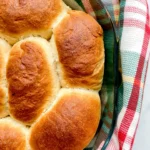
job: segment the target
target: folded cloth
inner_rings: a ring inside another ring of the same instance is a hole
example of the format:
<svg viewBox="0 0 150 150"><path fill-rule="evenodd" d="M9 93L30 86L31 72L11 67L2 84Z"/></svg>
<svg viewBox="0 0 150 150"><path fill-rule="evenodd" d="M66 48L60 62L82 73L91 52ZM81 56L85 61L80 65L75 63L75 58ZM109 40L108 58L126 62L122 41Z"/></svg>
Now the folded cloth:
<svg viewBox="0 0 150 150"><path fill-rule="evenodd" d="M149 54L150 49L148 49L150 38L150 27L149 23L150 23L148 11L148 7L147 0L102 0L109 12L114 21L113 23L117 30L119 28L120 44L119 48L121 60L121 67L122 83L119 88L118 97L118 116L116 125L112 136L108 145L106 149L111 150L129 150L132 148L139 120L142 103L144 88L144 83L145 83ZM107 137L109 132L109 128L111 127L112 120L113 114L112 116L113 111L112 107L111 100L105 100L105 97L109 97L111 91L107 90L103 96L102 101L105 101L105 107L109 108L103 108L105 116L103 120L103 124L97 136L96 144L94 149L100 150L103 146ZM83 4L85 11L93 16L97 19L99 18L98 8L99 8L97 0L75 0ZM95 6L91 5L91 2L94 3ZM118 22L118 14L119 15L119 24ZM120 5L120 15L119 12L119 7ZM118 25L120 24L120 28Z"/></svg>
<svg viewBox="0 0 150 150"><path fill-rule="evenodd" d="M140 114L142 103L144 89L144 85L146 77L146 75L150 49L148 49L149 42L150 36L150 29L149 22L150 24L148 9L148 5L146 0L122 0L120 7L121 12L120 16L121 26L120 52L121 56L122 72L123 84L121 88L120 86L119 93L119 114L116 127L114 133L110 142L107 149L116 150L121 149L126 150L130 150L133 145Z"/></svg>

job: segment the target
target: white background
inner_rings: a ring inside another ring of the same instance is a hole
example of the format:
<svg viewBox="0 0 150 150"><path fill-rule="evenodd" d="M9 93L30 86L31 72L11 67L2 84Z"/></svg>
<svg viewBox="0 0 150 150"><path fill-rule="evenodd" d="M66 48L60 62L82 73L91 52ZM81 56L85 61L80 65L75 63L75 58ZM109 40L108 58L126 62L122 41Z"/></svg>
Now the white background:
<svg viewBox="0 0 150 150"><path fill-rule="evenodd" d="M147 75L145 86L143 101L142 105L141 114L141 115L139 123L137 130L136 136L135 137L135 141L133 146L133 150L150 150L150 62L149 60L149 65ZM150 10L150 0L148 0L149 4L149 12Z"/></svg>

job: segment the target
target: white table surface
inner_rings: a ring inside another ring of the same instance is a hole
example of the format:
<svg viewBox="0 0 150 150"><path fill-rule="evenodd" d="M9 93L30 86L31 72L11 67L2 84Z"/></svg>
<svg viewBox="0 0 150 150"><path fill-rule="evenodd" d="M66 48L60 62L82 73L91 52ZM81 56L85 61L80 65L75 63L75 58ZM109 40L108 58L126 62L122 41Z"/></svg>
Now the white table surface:
<svg viewBox="0 0 150 150"><path fill-rule="evenodd" d="M145 87L143 101L142 106L140 119L139 124L137 130L136 136L135 137L135 141L133 146L133 150L150 150L150 63L149 61L149 65L148 69L146 82Z"/></svg>
<svg viewBox="0 0 150 150"><path fill-rule="evenodd" d="M136 136L135 137L135 141L133 145L133 150L150 150L150 60L149 63L147 75L145 86L143 101L142 106L140 119L139 124L137 130ZM150 8L150 0L146 0L149 2L149 10Z"/></svg>

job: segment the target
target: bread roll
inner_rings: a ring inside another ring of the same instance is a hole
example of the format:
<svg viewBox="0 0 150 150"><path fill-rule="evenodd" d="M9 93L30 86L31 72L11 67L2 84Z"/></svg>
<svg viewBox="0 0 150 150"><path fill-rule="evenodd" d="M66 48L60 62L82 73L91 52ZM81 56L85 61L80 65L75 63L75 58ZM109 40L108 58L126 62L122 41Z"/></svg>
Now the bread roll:
<svg viewBox="0 0 150 150"><path fill-rule="evenodd" d="M72 88L76 87L89 89L100 90L102 83L104 68L104 55L103 34L103 30L93 18L87 14L83 12L77 11L70 11L68 14L54 30L54 36L52 40L53 49L57 49L54 51L57 51L58 55L58 71L60 75L60 79L62 87L72 87Z"/></svg>
<svg viewBox="0 0 150 150"><path fill-rule="evenodd" d="M11 48L9 44L5 41L1 39L0 40L0 118L4 117L8 115L8 111L6 103L7 103L8 95L7 85L6 74L6 65L8 60L8 56Z"/></svg>
<svg viewBox="0 0 150 150"><path fill-rule="evenodd" d="M103 31L100 25L89 15L81 11L74 11L64 4L62 0L18 0L2 0L0 3L0 150L82 150L90 143L96 132L101 116L101 101L98 93L101 88L102 84L104 69L104 54ZM74 5L71 1L65 0L69 4Z"/></svg>
<svg viewBox="0 0 150 150"><path fill-rule="evenodd" d="M27 150L27 142L26 140L28 129L16 122L9 118L3 118L5 119L0 119L0 150Z"/></svg>
<svg viewBox="0 0 150 150"><path fill-rule="evenodd" d="M87 146L87 145L93 137L97 129L100 117L100 100L97 92L90 91L77 89L61 89L57 96L56 100L51 107L38 121L38 122L33 125L31 129L31 133L29 137L29 141L31 146L31 150L81 150Z"/></svg>
<svg viewBox="0 0 150 150"><path fill-rule="evenodd" d="M20 1L12 0L4 0L0 2L0 37L5 39L11 44L13 44L21 38L26 37L30 35L41 36L47 39L49 39L52 33L52 29L61 19L65 14L68 8L63 4L62 0L35 0L37 1L31 0L18 0Z"/></svg>
<svg viewBox="0 0 150 150"><path fill-rule="evenodd" d="M32 38L32 37L21 41L17 43L12 47L7 67L7 77L9 88L9 107L10 115L14 118L24 123L25 124L29 125L35 121L42 112L54 99L59 89L59 82L56 73L54 65L54 61L52 56L51 49L49 44L45 39L39 38Z"/></svg>

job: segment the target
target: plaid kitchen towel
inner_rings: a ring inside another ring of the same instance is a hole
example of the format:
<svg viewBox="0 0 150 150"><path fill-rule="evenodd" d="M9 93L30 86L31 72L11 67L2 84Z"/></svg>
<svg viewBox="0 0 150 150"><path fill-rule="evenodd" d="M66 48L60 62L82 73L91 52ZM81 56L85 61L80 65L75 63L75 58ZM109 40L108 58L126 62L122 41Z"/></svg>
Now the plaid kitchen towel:
<svg viewBox="0 0 150 150"><path fill-rule="evenodd" d="M122 87L120 87L118 104L120 108L119 109L119 114L116 127L114 133L110 142L107 149L116 150L122 149L127 150L133 149L132 148L136 131L140 115L140 110L141 110L143 94L147 68L149 55L149 50L150 28L149 23L150 23L148 11L148 5L146 0L127 0L125 1L121 1L121 12L120 16L121 26L121 31L120 52L121 56L122 72L123 83Z"/></svg>
<svg viewBox="0 0 150 150"><path fill-rule="evenodd" d="M116 30L116 34L120 37L120 44L119 48L121 59L121 67L122 83L119 88L118 97L118 114L117 121L114 132L106 149L111 150L129 150L132 148L136 132L141 110L143 94L149 55L149 50L150 30L148 8L147 0L102 0L106 7L113 21ZM98 135L94 149L100 150L108 137L110 130L112 121L113 113L113 92L113 86L110 84L113 83L113 76L112 78L106 74L114 71L110 69L112 68L113 62L111 63L113 50L114 46L106 42L105 43L105 48L110 55L106 56L106 62L108 62L105 67L109 69L105 71L106 78L104 78L104 85L102 91L103 114L102 121L103 123L99 131ZM98 22L106 24L109 24L105 27L108 31L108 35L106 31L106 36L110 36L111 30L109 23L105 16L105 11L102 16L103 11L99 11L99 9L103 10L102 9L98 2L100 0L75 0L80 4L82 3L86 12L90 14L97 19ZM111 67L107 67L109 65ZM100 21L103 20L103 22Z"/></svg>

